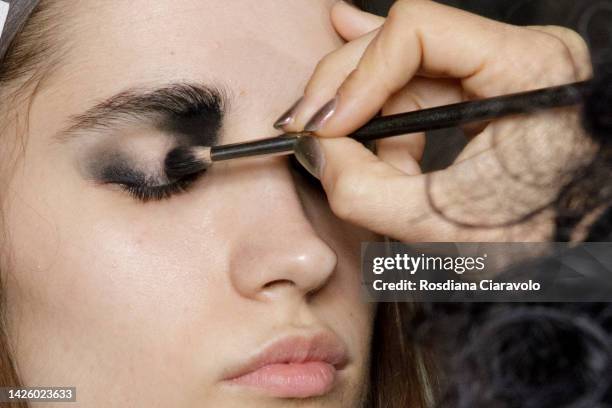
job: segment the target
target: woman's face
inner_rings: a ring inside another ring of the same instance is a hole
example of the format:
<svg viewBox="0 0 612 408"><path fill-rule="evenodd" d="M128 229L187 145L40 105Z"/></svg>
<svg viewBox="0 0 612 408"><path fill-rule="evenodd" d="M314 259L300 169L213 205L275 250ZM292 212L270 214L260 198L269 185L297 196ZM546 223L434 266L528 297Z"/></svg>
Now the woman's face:
<svg viewBox="0 0 612 408"><path fill-rule="evenodd" d="M31 102L28 118L23 111L12 135L27 131L26 143L8 190L5 218L11 253L7 279L9 334L16 346L15 357L24 383L34 386L77 386L77 401L84 407L136 407L355 406L365 390L373 308L361 300L358 258L360 241L371 239L369 234L339 222L330 213L319 190L280 156L218 164L199 178L169 185L161 168L166 153L179 143L213 144L251 140L277 134L270 125L298 97L318 59L341 44L327 20L333 0L237 0L227 1L197 0L67 1L64 21L54 21L66 50L59 65L45 77Z"/></svg>

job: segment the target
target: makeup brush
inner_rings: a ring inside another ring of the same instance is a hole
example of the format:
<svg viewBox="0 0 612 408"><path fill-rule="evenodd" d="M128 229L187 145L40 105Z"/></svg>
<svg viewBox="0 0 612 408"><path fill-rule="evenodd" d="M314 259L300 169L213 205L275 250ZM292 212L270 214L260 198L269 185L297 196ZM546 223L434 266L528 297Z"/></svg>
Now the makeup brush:
<svg viewBox="0 0 612 408"><path fill-rule="evenodd" d="M460 103L416 111L375 118L349 136L362 143L394 136L454 127L471 123L485 121L512 115L529 113L541 110L581 104L591 90L591 81L583 81L570 84L531 91ZM308 136L310 133L287 133L279 136L248 142L209 147L201 146L181 146L171 151L166 158L165 163L166 175L171 179L179 179L205 170L214 162L246 157L282 153L293 154L295 142L301 137Z"/></svg>

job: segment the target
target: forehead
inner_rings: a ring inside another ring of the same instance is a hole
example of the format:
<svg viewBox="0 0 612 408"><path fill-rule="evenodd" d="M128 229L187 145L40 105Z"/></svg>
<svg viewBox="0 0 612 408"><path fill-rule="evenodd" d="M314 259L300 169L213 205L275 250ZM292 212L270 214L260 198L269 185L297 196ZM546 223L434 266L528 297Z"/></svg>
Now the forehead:
<svg viewBox="0 0 612 408"><path fill-rule="evenodd" d="M80 105L81 110L89 102L110 96L126 88L137 86L150 86L171 81L200 82L225 85L233 95L248 96L243 103L252 104L274 98L285 109L301 91L318 60L341 43L329 21L329 10L334 0L149 0L93 1L76 1L64 25L68 40L68 51L57 72L59 87L53 90L54 96L69 92L69 104ZM277 113L278 108L269 107Z"/></svg>
<svg viewBox="0 0 612 408"><path fill-rule="evenodd" d="M329 24L328 9L331 2L326 0L161 0L124 0L108 2L79 2L77 13L79 19L78 34L73 52L75 56L88 57L77 62L82 69L91 61L90 68L98 72L105 71L111 75L116 74L115 80L132 81L155 80L161 77L176 76L188 79L221 80L241 86L252 84L248 74L255 75L262 82L278 78L304 75L300 70L311 66L322 54L336 45Z"/></svg>

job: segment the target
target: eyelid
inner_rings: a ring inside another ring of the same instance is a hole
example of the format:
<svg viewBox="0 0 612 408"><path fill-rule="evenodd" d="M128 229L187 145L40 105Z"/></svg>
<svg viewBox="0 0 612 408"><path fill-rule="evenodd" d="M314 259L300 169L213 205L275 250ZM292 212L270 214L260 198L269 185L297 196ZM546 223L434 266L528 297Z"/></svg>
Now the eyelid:
<svg viewBox="0 0 612 408"><path fill-rule="evenodd" d="M104 165L95 172L94 177L99 183L104 184L118 185L133 197L143 202L156 201L170 198L175 195L186 192L188 189L203 173L195 174L179 180L168 180L166 176L158 170L152 173L133 167L130 158L120 154L114 157L116 161L115 163L108 163Z"/></svg>
<svg viewBox="0 0 612 408"><path fill-rule="evenodd" d="M188 177L165 184L157 185L151 185L134 183L116 182L109 181L104 184L117 184L134 198L143 202L158 201L168 199L176 195L186 193L188 190L203 173L199 173Z"/></svg>
<svg viewBox="0 0 612 408"><path fill-rule="evenodd" d="M179 180L164 186L157 186L153 187L140 185L122 185L120 186L134 198L146 203L152 201L160 201L172 197L173 195L185 192L185 189Z"/></svg>

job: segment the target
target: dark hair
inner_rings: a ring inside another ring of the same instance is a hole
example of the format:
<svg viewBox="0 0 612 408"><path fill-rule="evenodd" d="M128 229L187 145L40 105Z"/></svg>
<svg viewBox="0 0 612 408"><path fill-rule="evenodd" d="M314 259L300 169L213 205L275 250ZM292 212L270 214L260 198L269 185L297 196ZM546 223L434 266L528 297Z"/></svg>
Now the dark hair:
<svg viewBox="0 0 612 408"><path fill-rule="evenodd" d="M433 347L440 373L444 373L444 386L438 389L438 407L467 408L493 407L558 408L566 407L589 408L612 405L612 303L536 303L522 304L484 303L454 304L426 304L409 325L413 340ZM589 226L586 241L612 241L612 87L612 75L606 67L596 67L596 77L592 93L583 106L583 123L591 138L599 147L592 160L582 168L559 194L559 199L553 205L557 213L557 238L566 239L587 212L600 207L600 213ZM522 266L522 272L534 274L549 270L549 260L545 258L537 262ZM571 224L564 216L571 210Z"/></svg>
<svg viewBox="0 0 612 408"><path fill-rule="evenodd" d="M10 81L20 78L26 72L25 68L32 60L35 53L31 50L27 53L25 48L19 45L19 36L23 33L28 34L28 30L23 30L40 0L20 0L11 2L5 26L0 37L0 88ZM11 357L11 351L12 345L9 341L5 328L5 301L2 278L0 280L0 387L19 387L21 383L14 362ZM24 402L10 403L12 407L27 408L28 404ZM0 93L3 98L3 104L7 104L7 95L2 93L0 89ZM7 143L3 139L0 143Z"/></svg>
<svg viewBox="0 0 612 408"><path fill-rule="evenodd" d="M22 0L18 1L9 2L9 11L3 31L1 32L0 41L0 61L2 61L9 48L18 32L19 32L26 23L30 15L39 2L39 0Z"/></svg>

